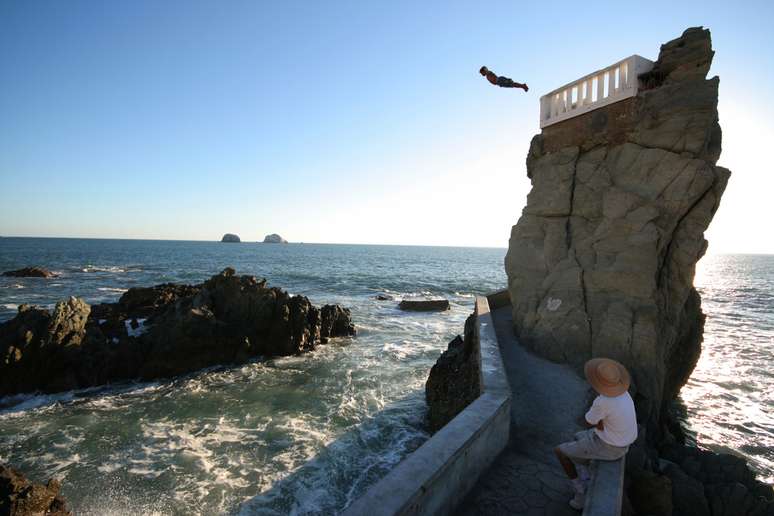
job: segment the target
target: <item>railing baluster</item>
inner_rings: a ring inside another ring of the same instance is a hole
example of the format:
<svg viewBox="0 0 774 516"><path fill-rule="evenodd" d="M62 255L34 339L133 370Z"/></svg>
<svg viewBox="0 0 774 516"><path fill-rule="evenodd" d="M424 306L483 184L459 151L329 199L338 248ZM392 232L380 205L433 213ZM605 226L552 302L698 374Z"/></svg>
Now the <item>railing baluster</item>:
<svg viewBox="0 0 774 516"><path fill-rule="evenodd" d="M613 95L615 91L615 76L614 69L610 69L608 72L608 97L613 96Z"/></svg>
<svg viewBox="0 0 774 516"><path fill-rule="evenodd" d="M593 92L594 86L593 77L588 79L587 88L587 96L588 104L593 104L594 100L593 99Z"/></svg>
<svg viewBox="0 0 774 516"><path fill-rule="evenodd" d="M597 77L597 103L605 97L605 72L601 72Z"/></svg>

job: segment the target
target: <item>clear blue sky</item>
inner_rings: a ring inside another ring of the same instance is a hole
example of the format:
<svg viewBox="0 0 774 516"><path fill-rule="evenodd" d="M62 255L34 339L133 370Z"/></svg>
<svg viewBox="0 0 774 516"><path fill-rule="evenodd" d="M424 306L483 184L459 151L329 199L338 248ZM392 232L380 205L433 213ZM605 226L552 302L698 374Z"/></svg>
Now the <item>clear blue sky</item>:
<svg viewBox="0 0 774 516"><path fill-rule="evenodd" d="M655 59L660 44L679 35L688 26L705 25L712 30L716 55L711 74L721 76L720 116L724 132L723 163L735 173L710 235L712 252L774 252L773 231L746 236L739 228L766 220L774 176L766 150L774 139L774 31L772 2L610 2L253 2L42 2L0 2L0 235L192 239L213 240L230 231L252 241L276 231L292 241L506 246L511 226L517 221L529 188L524 162L530 137L538 131L538 99L542 93L633 53ZM492 88L476 72L484 64L501 74L529 83L530 92ZM492 222L483 226L475 220L481 213Z"/></svg>

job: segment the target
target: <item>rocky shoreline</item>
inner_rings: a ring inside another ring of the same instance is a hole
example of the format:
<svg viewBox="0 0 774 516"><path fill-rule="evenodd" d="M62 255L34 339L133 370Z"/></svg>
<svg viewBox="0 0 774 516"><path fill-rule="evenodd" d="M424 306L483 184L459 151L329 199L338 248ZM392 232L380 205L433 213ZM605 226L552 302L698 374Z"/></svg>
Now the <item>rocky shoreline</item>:
<svg viewBox="0 0 774 516"><path fill-rule="evenodd" d="M240 364L259 356L266 357L300 354L327 342L329 338L356 334L350 311L337 305L313 306L305 296L293 296L251 276L238 276L233 269L228 268L203 283L196 285L165 284L144 288L133 288L122 295L118 302L91 306L81 299L73 298L57 303L53 312L28 305L21 305L16 317L0 325L0 396L34 392L49 393L102 385L134 379L147 380L172 377L216 365Z"/></svg>

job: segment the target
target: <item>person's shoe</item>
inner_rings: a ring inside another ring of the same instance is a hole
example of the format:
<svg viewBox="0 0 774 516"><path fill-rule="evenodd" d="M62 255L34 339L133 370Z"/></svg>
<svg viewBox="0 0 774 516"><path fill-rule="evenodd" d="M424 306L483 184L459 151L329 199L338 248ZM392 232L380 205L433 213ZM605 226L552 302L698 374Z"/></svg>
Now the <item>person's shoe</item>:
<svg viewBox="0 0 774 516"><path fill-rule="evenodd" d="M572 478L571 483L573 488L574 494L575 492L573 499L570 500L569 505L573 508L577 510L582 510L585 502L585 496L586 484L580 477L573 479Z"/></svg>
<svg viewBox="0 0 774 516"><path fill-rule="evenodd" d="M585 493L576 490L574 497L569 501L569 505L576 510L583 510L585 502Z"/></svg>
<svg viewBox="0 0 774 516"><path fill-rule="evenodd" d="M591 477L589 469L586 466L578 464L580 465L576 465L576 470L578 474L578 478L579 478L587 485Z"/></svg>

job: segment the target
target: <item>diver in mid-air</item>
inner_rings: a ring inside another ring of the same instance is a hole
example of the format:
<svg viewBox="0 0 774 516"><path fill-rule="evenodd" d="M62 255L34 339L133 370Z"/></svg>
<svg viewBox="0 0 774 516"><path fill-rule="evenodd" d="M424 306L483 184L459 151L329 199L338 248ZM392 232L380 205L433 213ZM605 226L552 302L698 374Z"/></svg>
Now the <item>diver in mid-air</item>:
<svg viewBox="0 0 774 516"><path fill-rule="evenodd" d="M485 65L480 68L480 74L485 77L491 84L502 87L507 88L520 88L527 92L529 88L526 84L516 82L509 78L501 76L497 76L494 72L490 71Z"/></svg>

